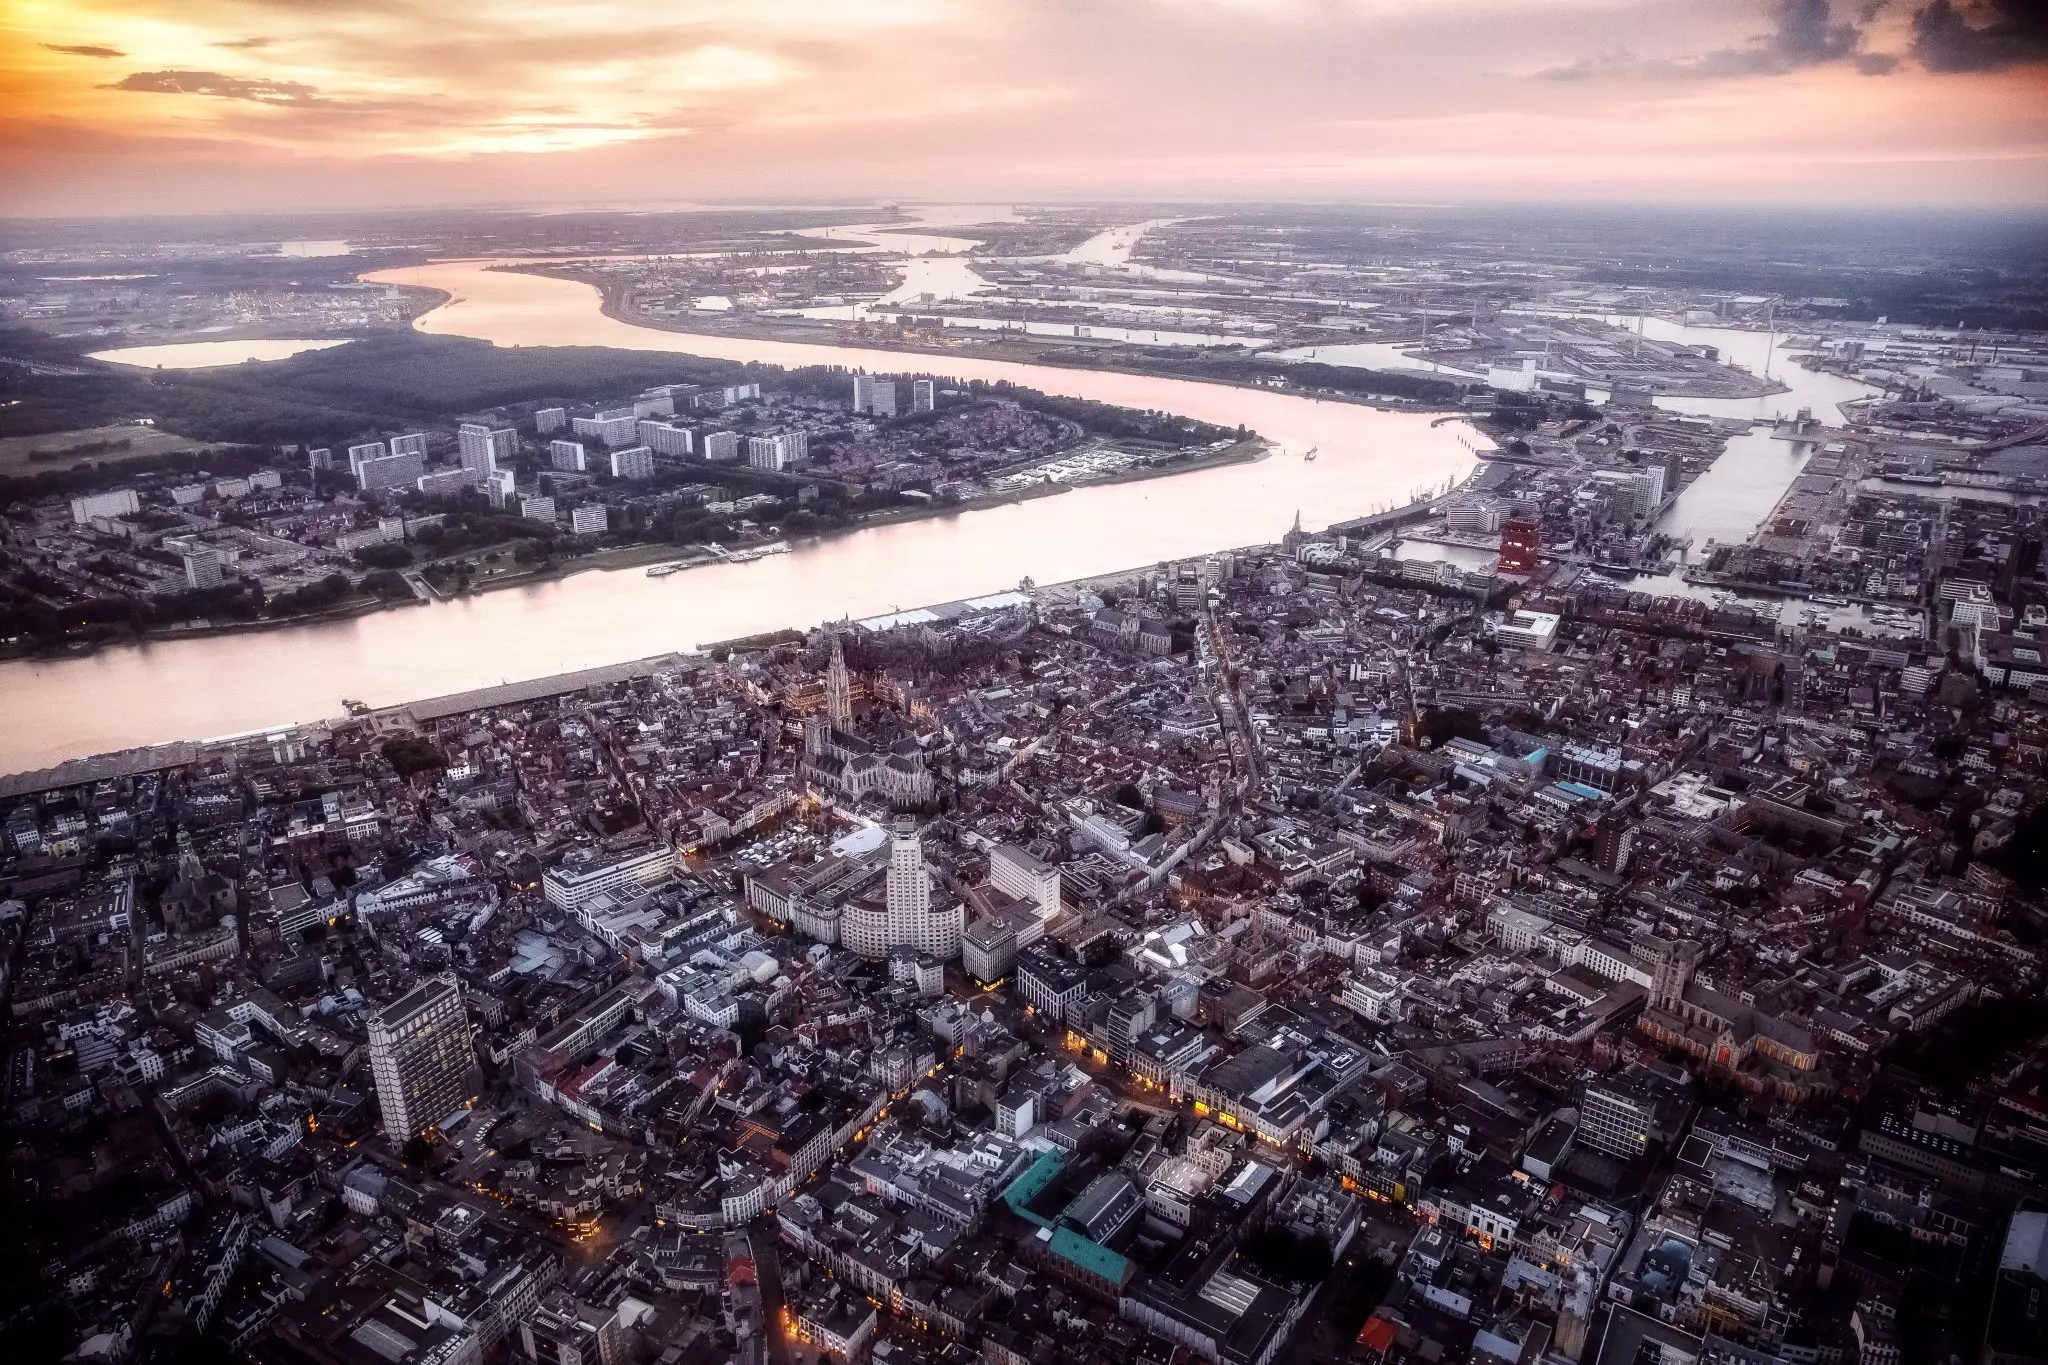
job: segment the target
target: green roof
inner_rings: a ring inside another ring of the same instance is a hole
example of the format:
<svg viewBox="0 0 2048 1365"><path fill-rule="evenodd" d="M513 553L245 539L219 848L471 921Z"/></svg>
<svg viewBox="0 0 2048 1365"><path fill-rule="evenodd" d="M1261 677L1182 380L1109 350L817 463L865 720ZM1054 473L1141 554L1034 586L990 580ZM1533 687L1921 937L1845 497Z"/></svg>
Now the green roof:
<svg viewBox="0 0 2048 1365"><path fill-rule="evenodd" d="M1053 1253L1095 1276L1120 1286L1125 1283L1130 1272L1130 1265L1125 1257L1066 1227L1060 1227L1053 1230L1050 1247Z"/></svg>
<svg viewBox="0 0 2048 1365"><path fill-rule="evenodd" d="M1003 1191L1002 1198L1014 1214L1041 1227L1051 1226L1049 1220L1029 1210L1026 1206L1056 1179L1065 1164L1065 1154L1057 1149L1047 1149Z"/></svg>

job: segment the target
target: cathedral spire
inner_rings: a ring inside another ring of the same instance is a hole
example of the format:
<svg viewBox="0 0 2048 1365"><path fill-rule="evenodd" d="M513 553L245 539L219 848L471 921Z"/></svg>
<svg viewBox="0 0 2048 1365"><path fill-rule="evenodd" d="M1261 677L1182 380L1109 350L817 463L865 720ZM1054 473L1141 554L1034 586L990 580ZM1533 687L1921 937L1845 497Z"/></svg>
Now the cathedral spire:
<svg viewBox="0 0 2048 1365"><path fill-rule="evenodd" d="M851 686L840 637L836 632L832 635L830 659L826 673L825 690L825 707L828 720L833 726L841 726L850 722L852 717Z"/></svg>

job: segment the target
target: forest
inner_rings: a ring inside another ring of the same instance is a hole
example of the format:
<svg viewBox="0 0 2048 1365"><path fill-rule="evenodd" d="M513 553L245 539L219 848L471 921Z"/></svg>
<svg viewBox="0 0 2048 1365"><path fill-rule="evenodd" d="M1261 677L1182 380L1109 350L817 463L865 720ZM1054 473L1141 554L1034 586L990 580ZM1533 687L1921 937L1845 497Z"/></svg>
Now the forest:
<svg viewBox="0 0 2048 1365"><path fill-rule="evenodd" d="M139 371L86 360L80 343L25 330L0 331L0 437L66 431L149 417L165 430L200 440L237 444L336 443L363 432L430 423L506 403L543 398L568 404L662 384L728 382L746 370L733 362L593 347L500 348L481 341L404 332L381 335L283 360L200 371Z"/></svg>

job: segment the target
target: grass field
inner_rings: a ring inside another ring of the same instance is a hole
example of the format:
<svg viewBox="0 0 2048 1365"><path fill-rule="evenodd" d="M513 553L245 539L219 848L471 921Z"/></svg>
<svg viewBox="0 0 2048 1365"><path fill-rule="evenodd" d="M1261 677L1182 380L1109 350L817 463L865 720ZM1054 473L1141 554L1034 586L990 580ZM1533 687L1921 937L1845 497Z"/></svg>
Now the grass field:
<svg viewBox="0 0 2048 1365"><path fill-rule="evenodd" d="M144 457L206 448L204 443L147 426L119 425L22 436L0 437L0 477L23 476L62 469L84 461L111 464ZM114 444L115 448L93 449L102 443ZM122 440L129 443L124 449L117 446Z"/></svg>

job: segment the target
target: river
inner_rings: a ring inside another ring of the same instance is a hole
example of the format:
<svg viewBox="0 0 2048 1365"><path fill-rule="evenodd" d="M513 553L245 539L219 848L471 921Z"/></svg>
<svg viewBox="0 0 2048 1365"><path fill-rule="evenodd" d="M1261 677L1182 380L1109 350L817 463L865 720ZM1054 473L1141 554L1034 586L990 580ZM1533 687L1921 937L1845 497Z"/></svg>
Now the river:
<svg viewBox="0 0 2048 1365"><path fill-rule="evenodd" d="M1722 360L1784 383L1786 391L1747 400L1660 396L1654 400L1658 408L1695 415L1752 421L1751 429L1730 439L1723 455L1676 498L1657 524L1657 530L1676 539L1691 538L1695 563L1710 540L1733 544L1746 540L1778 504L1818 448L1815 442L1780 440L1773 435L1773 421L1805 409L1832 426L1845 420L1840 404L1879 392L1874 387L1839 375L1805 369L1788 358L1783 337L1737 329L1681 324L1654 317L1642 320L1643 334L1653 339L1717 347ZM1710 598L1715 590L1688 583L1678 573L1638 576L1628 586L1658 595ZM1802 599L1735 593L1738 599L1777 610L1784 625L1792 626L1805 604ZM1859 605L1834 612L1836 624L1866 624L1867 611ZM1636 319L1609 315L1605 320L1617 326L1635 326Z"/></svg>
<svg viewBox="0 0 2048 1365"><path fill-rule="evenodd" d="M0 772L46 765L69 757L179 738L210 737L335 716L343 696L385 704L645 656L772 629L875 614L1013 588L1025 575L1045 584L1277 539L1298 514L1311 529L1377 509L1470 472L1474 434L1462 422L1432 428L1431 417L1225 385L972 358L667 332L604 318L595 289L581 283L485 269L486 262L467 260L378 273L371 280L444 289L452 300L420 318L421 330L513 344L598 345L795 365L830 364L1023 384L1051 393L1254 428L1281 448L1265 460L1141 482L1093 487L1025 503L859 531L746 564L709 566L653 580L640 569L580 572L558 580L323 624L106 648L84 657L0 664Z"/></svg>
<svg viewBox="0 0 2048 1365"><path fill-rule="evenodd" d="M306 340L251 339L247 340L168 343L120 348L90 353L88 358L142 368L191 369L237 365L249 361L275 361L299 354L346 345L348 339Z"/></svg>

